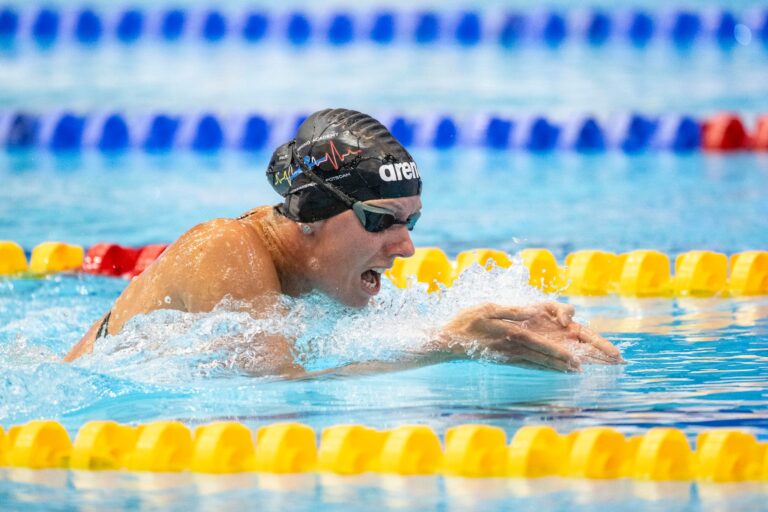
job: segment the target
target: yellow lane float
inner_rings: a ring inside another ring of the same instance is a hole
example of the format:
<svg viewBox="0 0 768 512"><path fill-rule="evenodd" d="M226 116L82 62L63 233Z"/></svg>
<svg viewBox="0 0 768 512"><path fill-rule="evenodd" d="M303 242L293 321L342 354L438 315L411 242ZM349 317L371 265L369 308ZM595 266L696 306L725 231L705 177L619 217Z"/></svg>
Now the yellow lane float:
<svg viewBox="0 0 768 512"><path fill-rule="evenodd" d="M491 249L473 249L475 250L464 251L458 254L456 260L456 266L455 275L459 275L465 270L471 266L477 264L487 270L489 270L495 266L503 268L511 267L512 263L510 256L506 253L502 251Z"/></svg>
<svg viewBox="0 0 768 512"><path fill-rule="evenodd" d="M403 426L394 429L389 432L383 444L379 459L378 471L385 473L392 473L402 475L420 475L435 474L441 469L443 461L443 452L438 437L431 428L421 425Z"/></svg>
<svg viewBox="0 0 768 512"><path fill-rule="evenodd" d="M408 258L397 258L392 267L386 274L398 287L403 288L407 286L409 278L415 278L418 282L428 284L428 292L438 291L440 285L449 286L453 283L454 275L453 264L441 249L430 247L426 248L417 248L414 255Z"/></svg>
<svg viewBox="0 0 768 512"><path fill-rule="evenodd" d="M257 433L257 439L254 470L273 473L300 473L314 470L317 458L317 450L315 434L311 427L297 423L280 423L260 428Z"/></svg>
<svg viewBox="0 0 768 512"><path fill-rule="evenodd" d="M535 478L559 475L564 473L570 449L570 441L566 436L562 436L550 426L526 426L519 429L515 434L508 449L507 474L514 477L525 478Z"/></svg>
<svg viewBox="0 0 768 512"><path fill-rule="evenodd" d="M697 448L696 453L698 464L698 479L713 482L737 482L757 479L761 472L761 451L754 435L736 430L715 430L700 434L697 439Z"/></svg>
<svg viewBox="0 0 768 512"><path fill-rule="evenodd" d="M568 254L562 267L549 250L541 248L522 249L515 257L503 251L490 248L481 248L460 252L453 262L439 247L420 247L410 258L396 258L391 268L384 273L397 287L406 288L411 281L426 284L430 293L452 285L465 270L476 265L486 269L510 267L520 263L528 269L529 283L547 293L559 292L570 296L602 296L613 293L626 297L661 297L670 296L691 297L768 295L768 251L747 251L727 256L721 253L696 250L678 254L674 262L674 275L671 271L669 256L659 251L642 249L619 254L601 250L580 250ZM34 248L28 267L23 249L16 243L9 241L0 241L0 276L27 274L40 276L56 272L82 269L84 251L82 247L58 242L45 242Z"/></svg>
<svg viewBox="0 0 768 512"><path fill-rule="evenodd" d="M694 455L682 431L671 428L652 428L642 438L638 438L639 443L634 454L633 470L632 475L635 479L648 480L690 480L694 474Z"/></svg>
<svg viewBox="0 0 768 512"><path fill-rule="evenodd" d="M35 247L32 252L30 261L29 270L33 273L38 274L42 274L72 270L78 269L82 267L84 256L84 249L80 246L68 244L60 242L44 242Z"/></svg>
<svg viewBox="0 0 768 512"><path fill-rule="evenodd" d="M675 263L674 289L676 294L680 296L713 296L724 290L727 283L728 259L725 254L708 251L691 251L677 256Z"/></svg>
<svg viewBox="0 0 768 512"><path fill-rule="evenodd" d="M617 256L610 252L594 250L582 250L569 254L566 258L566 294L573 295L591 295L596 296L609 294L615 276L615 269L617 265Z"/></svg>
<svg viewBox="0 0 768 512"><path fill-rule="evenodd" d="M318 470L349 475L359 474L374 470L376 466L378 457L386 437L386 433L360 425L340 425L324 429L322 433L320 447L318 455Z"/></svg>
<svg viewBox="0 0 768 512"><path fill-rule="evenodd" d="M652 297L665 295L670 292L670 260L666 255L658 251L648 250L636 250L619 256L617 260L617 291L619 295L630 297Z"/></svg>
<svg viewBox="0 0 768 512"><path fill-rule="evenodd" d="M183 424L177 421L158 421L138 427L137 439L134 448L127 458L126 467L131 470L138 471L167 472L177 472L188 468L191 459L193 444L191 431Z"/></svg>
<svg viewBox="0 0 768 512"><path fill-rule="evenodd" d="M523 264L529 270L529 284L539 288L548 293L556 291L563 286L563 270L558 267L557 262L553 254L546 249L533 248L521 250L519 254Z"/></svg>
<svg viewBox="0 0 768 512"><path fill-rule="evenodd" d="M192 453L191 470L195 472L214 473L234 473L247 471L255 466L255 447L250 430L242 424L235 422L219 422L199 427L195 431L195 435Z"/></svg>
<svg viewBox="0 0 768 512"><path fill-rule="evenodd" d="M24 425L11 427L8 432L6 459L8 465L14 467L23 467L35 469L58 468L68 467L70 453L72 445L67 432L58 422L46 420L33 420Z"/></svg>
<svg viewBox="0 0 768 512"><path fill-rule="evenodd" d="M739 430L717 429L698 434L695 453L682 431L674 428L652 428L644 434L628 438L610 427L589 427L562 435L549 426L526 426L518 429L508 444L503 428L473 424L456 426L446 430L444 448L435 432L426 425L404 425L385 432L361 425L338 425L324 429L318 450L315 431L311 427L298 423L279 423L260 427L255 436L245 425L235 422L218 422L198 427L193 432L179 421L158 421L134 427L110 421L92 421L82 425L72 445L66 429L55 421L37 420L5 430L0 426L0 465L36 469L59 468L79 470L121 470L155 472L235 473L254 472L287 474L319 471L347 475L375 472L407 476L441 474L454 477L499 477L532 478L556 476L589 479L630 478L649 481L682 481L697 480L714 483L768 480L768 443L759 443L753 434Z"/></svg>
<svg viewBox="0 0 768 512"><path fill-rule="evenodd" d="M736 296L764 295L768 294L768 251L748 251L732 255L730 259L730 266L731 270L728 288L731 295Z"/></svg>
<svg viewBox="0 0 768 512"><path fill-rule="evenodd" d="M10 241L0 240L0 275L11 275L27 271L27 262L25 254L21 246L14 242Z"/></svg>
<svg viewBox="0 0 768 512"><path fill-rule="evenodd" d="M81 427L73 444L70 461L70 468L81 470L114 469L125 467L125 459L128 454L134 451L138 433L136 429L110 421L91 421Z"/></svg>
<svg viewBox="0 0 768 512"><path fill-rule="evenodd" d="M444 473L448 475L472 477L504 476L507 457L506 433L501 428L483 425L463 425L447 429L445 436Z"/></svg>
<svg viewBox="0 0 768 512"><path fill-rule="evenodd" d="M576 477L592 479L610 479L622 476L622 470L625 466L628 453L626 440L620 432L607 427L590 427L577 432L572 443L566 471L566 475Z"/></svg>

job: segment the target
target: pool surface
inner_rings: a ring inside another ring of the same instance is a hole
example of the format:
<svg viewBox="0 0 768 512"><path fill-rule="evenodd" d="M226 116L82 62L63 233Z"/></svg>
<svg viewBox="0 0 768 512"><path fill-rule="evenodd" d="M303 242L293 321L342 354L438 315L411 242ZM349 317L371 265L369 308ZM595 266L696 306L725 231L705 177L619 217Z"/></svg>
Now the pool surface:
<svg viewBox="0 0 768 512"><path fill-rule="evenodd" d="M297 339L297 359L310 369L330 368L361 360L397 361L422 348L435 330L462 308L487 300L512 305L540 301L544 295L529 286L522 264L506 269L470 270L449 290L428 296L422 289L399 290L387 282L370 308L350 312L317 295L286 301L287 317L256 320L221 307L204 315L162 311L134 319L122 334L100 341L94 354L67 365L60 359L126 287L126 280L82 274L55 274L42 279L0 279L0 422L4 427L42 418L59 420L72 436L87 420L106 419L131 424L177 418L191 427L219 420L241 421L251 429L281 421L302 422L317 430L346 422L384 429L410 423L429 424L441 437L447 428L468 422L499 426L510 434L523 425L549 424L562 433L600 424L634 436L659 425L680 428L692 444L699 431L724 427L742 429L768 442L768 297L650 299L554 297L575 304L578 318L619 345L628 364L617 367L587 366L579 375L534 371L496 364L485 355L401 372L290 381L244 375L234 362L265 357L255 348L222 341L236 332L283 332ZM709 114L723 110L735 110L748 121L768 111L768 50L755 44L726 51L704 43L684 53L663 44L639 50L624 46L503 49L353 45L339 50L320 45L297 49L271 42L252 48L234 44L79 48L67 45L46 51L27 47L0 53L0 110L154 113L169 110L182 113L268 111L276 115L339 105L374 112L471 115L478 111L561 116L589 113L607 117L628 112ZM620 252L653 248L671 256L697 248L732 253L768 249L768 153L717 154L528 152L459 147L445 151L415 147L413 154L424 180L423 215L412 237L417 246L439 246L452 258L461 251L490 246L513 254L530 247L548 248L560 260L579 248ZM764 510L766 482L713 485L669 482L479 479L247 474L224 476L77 472L0 468L0 508L13 510L166 509L254 508L321 510L358 509L363 502L382 509L593 510L596 505L616 510ZM134 246L170 242L197 223L216 217L233 217L255 206L278 201L264 175L270 151L196 154L191 151L58 154L35 150L0 152L0 239L17 241L27 252L46 239L89 246L102 241ZM709 6L747 8L755 4L708 2Z"/></svg>

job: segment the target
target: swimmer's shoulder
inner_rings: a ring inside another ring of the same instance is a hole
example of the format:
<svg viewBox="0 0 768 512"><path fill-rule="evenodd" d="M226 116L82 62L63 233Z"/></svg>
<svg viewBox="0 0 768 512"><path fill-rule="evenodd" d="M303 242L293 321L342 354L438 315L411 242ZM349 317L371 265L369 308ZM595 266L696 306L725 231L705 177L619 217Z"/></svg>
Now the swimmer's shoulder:
<svg viewBox="0 0 768 512"><path fill-rule="evenodd" d="M221 264L230 261L241 264L244 257L272 260L267 247L258 229L254 229L253 223L243 222L239 219L225 218L216 218L197 225L185 233L175 244L177 250L184 253L185 257L201 260L212 259Z"/></svg>
<svg viewBox="0 0 768 512"><path fill-rule="evenodd" d="M170 248L165 263L172 266L175 280L180 285L179 294L187 311L207 311L227 295L239 300L251 299L262 294L279 293L281 288L274 261L262 237L251 224L230 218L217 218L195 226L186 233Z"/></svg>

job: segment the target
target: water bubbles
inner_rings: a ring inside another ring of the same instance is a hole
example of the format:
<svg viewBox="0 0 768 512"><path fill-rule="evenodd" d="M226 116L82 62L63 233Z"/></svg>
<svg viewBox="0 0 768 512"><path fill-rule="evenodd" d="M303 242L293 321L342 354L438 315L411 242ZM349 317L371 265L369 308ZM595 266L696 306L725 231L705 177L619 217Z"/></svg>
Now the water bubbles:
<svg viewBox="0 0 768 512"><path fill-rule="evenodd" d="M171 304L172 300L170 296L165 296L164 301L165 304Z"/></svg>

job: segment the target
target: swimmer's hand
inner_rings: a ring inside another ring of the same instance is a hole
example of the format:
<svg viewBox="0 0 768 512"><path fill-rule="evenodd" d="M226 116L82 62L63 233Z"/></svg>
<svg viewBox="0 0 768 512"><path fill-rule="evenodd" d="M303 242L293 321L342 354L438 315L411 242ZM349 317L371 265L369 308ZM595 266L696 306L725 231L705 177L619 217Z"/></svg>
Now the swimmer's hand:
<svg viewBox="0 0 768 512"><path fill-rule="evenodd" d="M509 364L571 372L579 371L583 362L595 362L605 364L618 364L623 362L619 350L607 340L588 328L573 321L573 306L549 301L524 307L505 307L493 304L485 304L463 310L442 329L439 338L441 348L458 355L487 354Z"/></svg>

